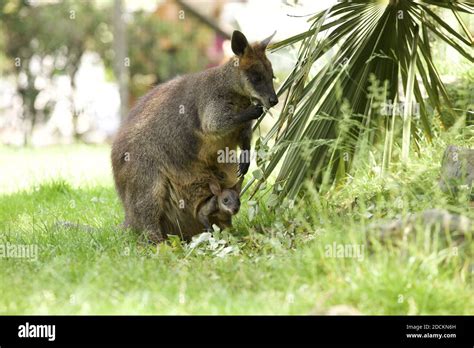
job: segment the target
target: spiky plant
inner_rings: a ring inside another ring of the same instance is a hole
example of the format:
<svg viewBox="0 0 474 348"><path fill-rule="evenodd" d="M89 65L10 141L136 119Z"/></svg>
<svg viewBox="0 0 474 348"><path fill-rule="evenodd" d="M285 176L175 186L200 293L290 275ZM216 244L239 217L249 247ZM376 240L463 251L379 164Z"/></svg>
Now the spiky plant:
<svg viewBox="0 0 474 348"><path fill-rule="evenodd" d="M310 29L272 46L273 51L289 45L299 45L298 60L292 71L279 88L279 97L283 96L283 109L276 122L265 137L257 141L257 148L271 148L267 161L259 163L261 172L249 184L257 181L257 188L278 168L277 185L280 197L294 198L300 191L304 182L310 180L318 184L331 183L345 176L359 148L376 144L384 145L383 168L389 165L393 141L401 144L401 161L408 160L410 146L416 146L418 137L432 138L435 123L447 127L456 116L449 97L435 65L430 41L435 37L442 40L470 61L474 61L472 53L473 38L460 13L474 13L473 4L466 1L407 0L365 1L354 0L341 2L310 17ZM440 8L447 9L453 13L462 30L457 32L435 12Z"/></svg>

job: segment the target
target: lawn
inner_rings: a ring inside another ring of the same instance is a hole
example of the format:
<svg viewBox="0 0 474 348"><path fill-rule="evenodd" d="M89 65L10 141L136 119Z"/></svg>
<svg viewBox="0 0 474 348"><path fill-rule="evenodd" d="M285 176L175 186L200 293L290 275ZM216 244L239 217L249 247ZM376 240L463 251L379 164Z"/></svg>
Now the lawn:
<svg viewBox="0 0 474 348"><path fill-rule="evenodd" d="M0 314L315 314L338 313L387 314L474 314L473 267L474 263L472 233L461 242L419 225L406 241L379 244L368 227L372 222L430 208L442 208L474 218L474 211L466 196L450 197L438 190L437 179L442 152L447 143L466 144L454 136L423 145L422 155L413 155L408 166L394 165L390 174L381 178L374 163L358 167L347 182L320 195L308 185L304 199L275 206L268 198L268 187L249 202L247 194L232 230L203 235L192 243L185 244L174 238L157 246L143 243L136 235L118 228L123 218L123 212L113 186L109 161L109 146L76 145L38 149L17 149L0 147L0 244L7 248L30 250L28 257L0 257ZM358 253L340 255L336 252L339 245L357 247Z"/></svg>

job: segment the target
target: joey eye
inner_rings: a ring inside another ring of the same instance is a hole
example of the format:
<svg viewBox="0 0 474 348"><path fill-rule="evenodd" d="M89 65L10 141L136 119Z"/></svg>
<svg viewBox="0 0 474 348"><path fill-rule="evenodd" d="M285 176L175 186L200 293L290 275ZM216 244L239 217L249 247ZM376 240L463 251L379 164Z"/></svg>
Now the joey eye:
<svg viewBox="0 0 474 348"><path fill-rule="evenodd" d="M224 198L223 201L224 204L226 204L230 201L229 200L228 198Z"/></svg>

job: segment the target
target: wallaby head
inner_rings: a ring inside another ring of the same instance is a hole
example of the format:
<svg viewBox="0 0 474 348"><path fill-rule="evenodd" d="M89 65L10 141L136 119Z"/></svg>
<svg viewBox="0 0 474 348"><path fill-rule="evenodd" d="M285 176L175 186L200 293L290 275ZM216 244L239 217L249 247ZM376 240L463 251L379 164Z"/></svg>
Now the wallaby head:
<svg viewBox="0 0 474 348"><path fill-rule="evenodd" d="M278 103L278 99L274 89L273 82L274 76L272 66L265 54L266 48L276 32L266 39L260 42L250 45L242 32L236 30L232 33L231 46L234 53L237 56L240 82L243 92L251 99L258 104L262 105L268 109Z"/></svg>
<svg viewBox="0 0 474 348"><path fill-rule="evenodd" d="M224 212L228 214L233 215L237 214L240 208L240 199L241 181L239 181L234 187L228 188L221 190L220 185L216 183L212 183L209 185L212 193L217 197L218 203L218 207L219 211Z"/></svg>

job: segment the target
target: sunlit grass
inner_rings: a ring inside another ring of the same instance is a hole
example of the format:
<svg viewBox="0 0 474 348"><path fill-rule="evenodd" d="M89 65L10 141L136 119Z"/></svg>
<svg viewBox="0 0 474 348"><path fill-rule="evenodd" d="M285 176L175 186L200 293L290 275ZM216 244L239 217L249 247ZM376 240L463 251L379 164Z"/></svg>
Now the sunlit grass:
<svg viewBox="0 0 474 348"><path fill-rule="evenodd" d="M445 143L441 141L426 149L425 156L414 158L411 167L395 169L391 176L382 179L362 168L349 183L320 196L308 187L305 200L296 201L294 209L284 206L269 208L265 196L257 196L258 211L253 219L244 200L242 212L236 218L233 231L214 234L215 240L233 247L233 252L217 256L209 240L193 248L174 239L157 247L143 244L136 235L118 228L124 216L111 180L108 147L74 146L59 148L15 150L1 148L2 194L0 198L0 245L34 245L39 248L36 260L0 257L0 314L157 314L324 314L334 306L343 305L365 314L474 314L474 302L472 278L473 252L472 238L468 238L460 245L447 241L438 243L419 225L415 232L416 237L403 246L378 245L373 249L368 248L366 226L374 220L433 207L447 208L474 217L467 201L458 201L441 193L436 185L438 161ZM329 257L327 251L334 243L361 246L363 252L359 258Z"/></svg>
<svg viewBox="0 0 474 348"><path fill-rule="evenodd" d="M112 185L111 167L108 155L108 149L107 145L97 146L76 145L74 146L56 146L47 148L43 150L39 149L6 147L0 147L0 193L14 192L23 189L29 189L34 186L49 180L53 180L59 177L64 178L67 182L75 187L90 185L94 186L99 185Z"/></svg>

